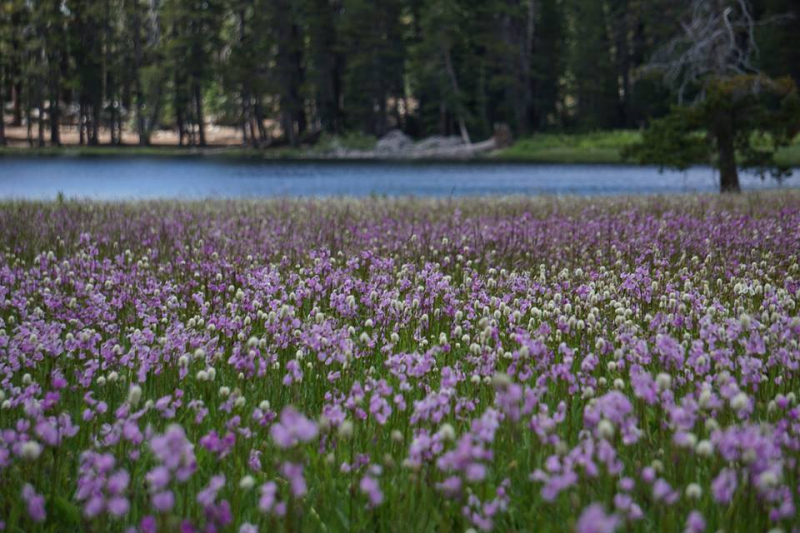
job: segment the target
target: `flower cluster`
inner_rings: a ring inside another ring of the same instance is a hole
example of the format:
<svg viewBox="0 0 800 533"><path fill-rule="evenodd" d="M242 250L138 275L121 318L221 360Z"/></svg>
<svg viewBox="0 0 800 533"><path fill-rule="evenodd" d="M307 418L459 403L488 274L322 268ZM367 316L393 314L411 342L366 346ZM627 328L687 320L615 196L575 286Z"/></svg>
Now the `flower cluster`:
<svg viewBox="0 0 800 533"><path fill-rule="evenodd" d="M731 198L367 200L106 204L84 202L1 204L0 219L0 530L193 531L446 530L555 531L800 531L797 508L800 485L800 195L790 193Z"/></svg>

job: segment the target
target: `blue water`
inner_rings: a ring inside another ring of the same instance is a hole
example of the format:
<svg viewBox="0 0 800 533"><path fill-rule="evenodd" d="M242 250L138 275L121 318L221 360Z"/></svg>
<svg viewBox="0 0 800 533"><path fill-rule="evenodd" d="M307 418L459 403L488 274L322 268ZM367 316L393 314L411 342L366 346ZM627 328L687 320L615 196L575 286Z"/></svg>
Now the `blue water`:
<svg viewBox="0 0 800 533"><path fill-rule="evenodd" d="M433 163L244 161L201 158L83 158L77 157L21 158L0 158L0 198L49 199L61 192L68 198L117 199L170 198L233 198L283 196L440 196L536 194L561 195L604 195L707 192L719 190L713 169L700 167L684 172L661 172L652 167L597 165L547 165L504 163ZM781 186L773 180L744 175L741 179L743 190L775 188ZM800 178L790 178L782 187L800 185Z"/></svg>

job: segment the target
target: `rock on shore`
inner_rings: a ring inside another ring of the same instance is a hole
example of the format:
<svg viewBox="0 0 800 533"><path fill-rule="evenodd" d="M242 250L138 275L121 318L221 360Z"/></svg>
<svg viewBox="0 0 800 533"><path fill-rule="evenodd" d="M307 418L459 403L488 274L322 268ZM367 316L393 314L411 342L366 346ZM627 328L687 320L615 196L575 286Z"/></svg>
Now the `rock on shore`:
<svg viewBox="0 0 800 533"><path fill-rule="evenodd" d="M488 152L498 147L494 137L484 141L466 145L460 137L452 136L432 136L416 142L399 130L392 130L377 141L375 148L371 150L361 150L336 147L322 155L327 157L347 159L469 159L481 153Z"/></svg>

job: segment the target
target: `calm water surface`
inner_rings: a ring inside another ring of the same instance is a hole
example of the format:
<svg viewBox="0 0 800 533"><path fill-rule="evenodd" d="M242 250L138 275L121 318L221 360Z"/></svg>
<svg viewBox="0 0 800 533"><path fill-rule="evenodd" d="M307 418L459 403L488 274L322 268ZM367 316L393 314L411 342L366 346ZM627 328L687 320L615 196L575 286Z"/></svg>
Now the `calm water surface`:
<svg viewBox="0 0 800 533"><path fill-rule="evenodd" d="M48 199L62 192L67 197L102 199L304 196L326 196L339 195L440 196L532 194L579 195L605 195L700 192L718 190L716 177L711 169L698 167L684 173L670 172L660 174L656 168L632 166L585 165L546 165L503 163L429 163L230 161L226 160L151 158L66 158L0 158L0 198ZM747 190L774 188L780 186L772 180L762 181L754 176L742 176L742 187ZM782 187L793 186L800 178L790 178Z"/></svg>

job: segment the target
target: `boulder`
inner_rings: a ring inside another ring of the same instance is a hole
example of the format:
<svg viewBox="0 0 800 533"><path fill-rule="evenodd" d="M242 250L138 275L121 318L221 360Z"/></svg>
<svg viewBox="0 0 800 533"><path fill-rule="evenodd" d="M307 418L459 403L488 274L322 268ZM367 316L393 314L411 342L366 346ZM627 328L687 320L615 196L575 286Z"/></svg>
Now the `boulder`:
<svg viewBox="0 0 800 533"><path fill-rule="evenodd" d="M411 148L413 144L413 140L399 130L395 129L385 134L376 144L376 152L380 154L397 154Z"/></svg>

